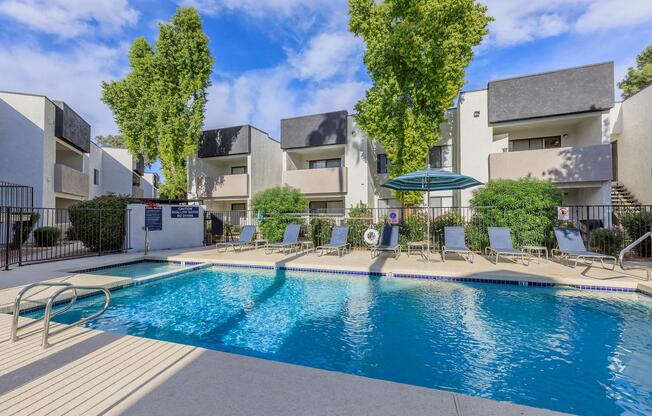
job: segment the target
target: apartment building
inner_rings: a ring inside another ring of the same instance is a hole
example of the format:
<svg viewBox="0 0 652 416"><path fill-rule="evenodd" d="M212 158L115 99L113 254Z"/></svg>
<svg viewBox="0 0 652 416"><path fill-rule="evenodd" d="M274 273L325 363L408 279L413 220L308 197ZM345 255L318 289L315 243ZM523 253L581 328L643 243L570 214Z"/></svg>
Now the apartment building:
<svg viewBox="0 0 652 416"><path fill-rule="evenodd" d="M494 81L490 81L486 89L460 92L457 106L450 110L452 121L451 129L454 170L484 182L494 179L515 179L527 177L549 180L564 190L564 205L609 205L611 201L611 184L613 173L611 134L616 120L613 111L615 104L613 62L608 62ZM456 205L468 205L473 190L452 193Z"/></svg>
<svg viewBox="0 0 652 416"><path fill-rule="evenodd" d="M0 92L0 180L33 187L34 205L38 207L65 208L78 201L109 193L147 197L140 185L136 186L144 172L143 159L134 159L125 149L103 149L91 141L91 126L69 106L65 102L49 100L46 96L11 92ZM152 196L156 193L150 190Z"/></svg>
<svg viewBox="0 0 652 416"><path fill-rule="evenodd" d="M251 199L256 192L281 184L281 151L279 143L261 130L249 125L243 125L204 131L200 140L197 156L190 159L188 165L188 181L190 188L189 195L190 199L202 199L209 211L245 211L251 208Z"/></svg>

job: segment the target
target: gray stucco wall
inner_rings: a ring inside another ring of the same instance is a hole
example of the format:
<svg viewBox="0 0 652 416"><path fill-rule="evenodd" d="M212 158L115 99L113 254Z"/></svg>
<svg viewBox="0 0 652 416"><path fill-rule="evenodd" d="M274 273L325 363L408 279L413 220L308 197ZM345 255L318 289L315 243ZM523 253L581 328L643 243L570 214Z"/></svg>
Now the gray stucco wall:
<svg viewBox="0 0 652 416"><path fill-rule="evenodd" d="M55 120L55 135L59 138L64 140L86 153L90 153L90 146L91 126L64 102L60 101L54 101L57 106Z"/></svg>
<svg viewBox="0 0 652 416"><path fill-rule="evenodd" d="M603 63L545 73L490 82L488 88L488 103L489 123L494 123L533 118L609 109L614 106L614 73L613 62Z"/></svg>
<svg viewBox="0 0 652 416"><path fill-rule="evenodd" d="M199 143L198 152L198 157L202 158L219 156L223 156L241 154L246 154L250 153L251 143L251 127L247 125L232 127L204 131Z"/></svg>
<svg viewBox="0 0 652 416"><path fill-rule="evenodd" d="M281 149L287 149L340 144L346 144L347 140L347 125L348 111L339 111L314 115L292 118L281 120Z"/></svg>

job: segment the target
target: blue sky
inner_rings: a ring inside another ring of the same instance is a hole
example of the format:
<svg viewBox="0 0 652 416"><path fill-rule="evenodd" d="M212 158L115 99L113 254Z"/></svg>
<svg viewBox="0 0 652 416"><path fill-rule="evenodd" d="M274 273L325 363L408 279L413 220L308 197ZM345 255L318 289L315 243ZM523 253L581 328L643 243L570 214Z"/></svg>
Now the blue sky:
<svg viewBox="0 0 652 416"><path fill-rule="evenodd" d="M211 128L250 123L278 138L281 118L324 111L344 109L351 111L356 101L363 96L369 82L362 61L364 45L347 31L347 2L339 0L181 0L175 1L133 0L0 0L0 89L41 94L66 101L93 125L93 135L118 133L110 112L100 100L100 82L122 77L128 69L126 58L130 42L139 35L155 41L158 21L167 21L179 5L193 5L202 14L215 64L205 126ZM652 0L486 0L490 15L495 17L490 34L476 52L476 58L468 69L466 89L484 88L489 80L609 60L615 61L616 81L620 80L639 52L652 41Z"/></svg>

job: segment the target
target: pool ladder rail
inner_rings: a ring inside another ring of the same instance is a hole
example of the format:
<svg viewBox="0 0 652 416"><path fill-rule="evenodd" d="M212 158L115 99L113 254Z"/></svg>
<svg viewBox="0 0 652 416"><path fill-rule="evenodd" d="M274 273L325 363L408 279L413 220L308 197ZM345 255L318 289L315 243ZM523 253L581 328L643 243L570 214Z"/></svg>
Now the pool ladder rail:
<svg viewBox="0 0 652 416"><path fill-rule="evenodd" d="M626 247L620 252L618 259L619 264L622 270L631 270L635 269L646 270L647 280L652 280L652 265L648 264L643 265L637 264L633 266L627 264L624 260L624 256L647 239L652 237L652 231L649 231Z"/></svg>
<svg viewBox="0 0 652 416"><path fill-rule="evenodd" d="M106 288L98 286L92 286L74 285L70 283L60 282L38 282L24 287L17 295L15 299L12 325L10 339L14 342L19 340L18 331L42 321L43 321L42 348L46 348L50 346L48 340L50 336L60 333L94 319L100 316L108 309L111 299L111 292ZM69 310L77 300L79 290L100 291L104 293L105 297L105 302L102 308L97 312L87 317L81 319L69 325L65 325L60 328L50 331L50 325L52 317L63 313ZM20 306L24 296L27 292L36 287L62 287L47 298L44 315L40 319L36 319L19 326ZM64 293L72 290L72 296L68 304L60 309L53 312L53 307L57 299Z"/></svg>

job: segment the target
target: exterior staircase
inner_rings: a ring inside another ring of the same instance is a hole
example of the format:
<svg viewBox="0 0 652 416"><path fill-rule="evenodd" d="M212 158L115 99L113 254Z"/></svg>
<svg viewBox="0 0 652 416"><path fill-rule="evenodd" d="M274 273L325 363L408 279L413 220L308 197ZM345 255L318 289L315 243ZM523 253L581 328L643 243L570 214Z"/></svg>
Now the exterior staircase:
<svg viewBox="0 0 652 416"><path fill-rule="evenodd" d="M631 207L640 205L640 203L636 197L621 183L616 181L612 182L611 193L611 197L612 205L616 206Z"/></svg>

